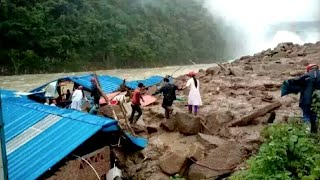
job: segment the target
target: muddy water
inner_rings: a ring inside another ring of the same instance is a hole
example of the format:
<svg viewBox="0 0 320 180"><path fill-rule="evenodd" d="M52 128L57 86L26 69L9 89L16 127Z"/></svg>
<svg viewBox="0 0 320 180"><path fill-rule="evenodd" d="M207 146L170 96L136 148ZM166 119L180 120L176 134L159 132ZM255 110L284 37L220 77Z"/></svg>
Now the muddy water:
<svg viewBox="0 0 320 180"><path fill-rule="evenodd" d="M101 74L115 76L129 80L142 79L146 78L153 75L162 75L160 76L170 75L174 73L173 77L175 77L186 73L190 71L197 71L200 69L205 69L214 66L214 64L197 64L199 65L177 66L172 66L157 68L152 68L130 69L120 69L108 70L96 71L99 75ZM9 76L0 76L1 81L0 82L0 86L1 88L17 90L22 91L29 91L45 83L65 76L78 75L88 74L92 72L78 72L72 73L66 73L44 74L21 75ZM179 67L180 69L176 71Z"/></svg>

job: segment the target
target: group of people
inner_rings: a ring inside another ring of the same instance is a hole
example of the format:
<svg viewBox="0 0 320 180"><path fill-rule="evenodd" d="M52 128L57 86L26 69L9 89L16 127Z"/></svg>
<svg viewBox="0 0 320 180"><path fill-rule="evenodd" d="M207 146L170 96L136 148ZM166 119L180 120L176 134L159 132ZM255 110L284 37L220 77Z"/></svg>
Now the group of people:
<svg viewBox="0 0 320 180"><path fill-rule="evenodd" d="M202 105L202 101L200 91L200 83L198 79L196 79L196 74L193 72L191 72L186 75L191 79L189 79L184 87L180 88L175 85L170 83L170 81L167 77L163 79L163 85L152 95L156 95L162 93L163 97L162 106L164 108L165 112L165 118L168 119L170 118L170 115L173 111L172 106L175 99L176 101L176 91L179 90L183 90L189 87L188 104L188 110L190 114L193 113L196 115L198 114L198 110L200 105ZM142 83L138 83L138 88L134 91L131 103L132 111L129 121L132 123L137 121L140 117L142 114L141 105L140 101L144 102L142 95L146 88L145 87ZM137 111L138 114L135 119L134 116Z"/></svg>
<svg viewBox="0 0 320 180"><path fill-rule="evenodd" d="M313 93L316 90L320 90L320 75L319 66L315 64L309 64L307 67L307 72L302 76L284 81L281 90L281 95L284 96L293 93L301 93L299 106L302 110L304 123L305 122L310 125L310 130L313 134L317 132L317 113L312 109ZM165 118L169 119L170 115L173 111L172 107L173 103L176 99L176 91L185 90L183 89L189 88L188 103L188 110L190 114L193 113L197 116L199 108L202 104L202 101L200 91L200 83L193 71L187 74L189 79L184 87L181 88L171 83L168 77L163 79L163 85L152 95L156 95L162 93L163 97L162 106L165 112ZM91 91L91 106L89 112L91 114L97 114L99 110L104 115L110 117L110 113L103 113L109 103L109 100L106 94L102 90L96 77L92 77L91 82L92 86ZM134 90L131 99L131 103L132 111L129 120L132 123L136 122L142 114L141 101L144 102L143 95L147 89L142 83L138 83L138 88ZM82 105L83 101L88 101L83 91L83 87L79 86L71 95L70 90L65 96L71 98L71 109L82 110ZM57 103L53 98L51 105L56 107ZM48 98L45 104L49 105L49 102ZM135 117L136 112L139 114Z"/></svg>

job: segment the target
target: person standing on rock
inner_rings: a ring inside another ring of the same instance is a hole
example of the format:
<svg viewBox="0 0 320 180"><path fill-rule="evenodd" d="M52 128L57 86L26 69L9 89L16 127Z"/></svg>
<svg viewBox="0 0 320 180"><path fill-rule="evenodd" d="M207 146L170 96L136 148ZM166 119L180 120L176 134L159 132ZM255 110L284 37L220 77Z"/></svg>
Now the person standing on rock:
<svg viewBox="0 0 320 180"><path fill-rule="evenodd" d="M153 94L154 95L161 93L163 93L163 99L162 106L165 110L165 118L168 119L170 118L170 114L171 114L173 110L172 107L173 101L176 100L176 90L182 90L175 85L170 83L168 78L164 78L163 81L164 83L162 87Z"/></svg>
<svg viewBox="0 0 320 180"><path fill-rule="evenodd" d="M140 99L144 102L144 99L143 99L141 91L143 91L145 89L145 85L144 87L143 83L139 83L138 86L138 88L134 90L132 99L131 103L132 111L131 115L129 119L130 123L132 123L138 121L138 120L142 114ZM135 112L138 112L138 115L134 121L134 116Z"/></svg>
<svg viewBox="0 0 320 180"><path fill-rule="evenodd" d="M307 67L307 73L299 77L287 80L284 82L281 91L281 95L283 96L292 93L296 93L300 92L300 98L299 107L301 108L303 115L303 119L306 123L311 125L311 133L317 133L317 113L315 112L311 109L312 101L312 97L314 90L319 90L320 88L320 75L319 66L315 64L309 64Z"/></svg>
<svg viewBox="0 0 320 180"><path fill-rule="evenodd" d="M199 107L200 106L202 105L202 101L200 93L200 85L199 80L197 80L195 76L196 75L194 72L190 72L186 75L191 78L187 81L186 86L181 89L184 89L188 87L189 87L188 104L188 108L190 115L192 112L194 106L194 114L197 115Z"/></svg>

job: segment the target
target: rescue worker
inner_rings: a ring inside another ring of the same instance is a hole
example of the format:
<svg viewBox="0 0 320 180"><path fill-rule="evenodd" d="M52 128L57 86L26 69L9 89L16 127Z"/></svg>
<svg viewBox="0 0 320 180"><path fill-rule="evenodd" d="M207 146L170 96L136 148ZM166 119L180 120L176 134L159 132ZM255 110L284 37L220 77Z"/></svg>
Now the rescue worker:
<svg viewBox="0 0 320 180"><path fill-rule="evenodd" d="M138 88L134 90L131 102L132 102L131 107L132 107L132 111L131 115L129 119L130 123L137 122L140 117L142 114L140 99L144 102L144 100L142 96L142 91L146 90L145 89L145 85L144 87L143 83L139 83L138 86ZM136 118L135 119L134 121L134 115L137 111L138 113L138 114Z"/></svg>
<svg viewBox="0 0 320 180"><path fill-rule="evenodd" d="M165 110L165 118L168 119L170 118L170 114L171 114L173 110L172 107L173 101L176 100L176 90L183 90L179 88L176 85L172 84L169 83L169 79L168 78L164 78L163 82L164 82L163 86L152 95L155 95L161 93L163 93L163 99L162 106Z"/></svg>
<svg viewBox="0 0 320 180"><path fill-rule="evenodd" d="M311 133L317 133L317 114L311 109L312 101L312 97L314 90L320 89L320 75L319 66L315 64L309 64L306 69L307 71L305 74L300 77L298 77L285 81L281 90L282 92L282 96L286 95L287 94L300 92L300 96L299 107L301 108L303 115L303 120L309 125L311 125Z"/></svg>

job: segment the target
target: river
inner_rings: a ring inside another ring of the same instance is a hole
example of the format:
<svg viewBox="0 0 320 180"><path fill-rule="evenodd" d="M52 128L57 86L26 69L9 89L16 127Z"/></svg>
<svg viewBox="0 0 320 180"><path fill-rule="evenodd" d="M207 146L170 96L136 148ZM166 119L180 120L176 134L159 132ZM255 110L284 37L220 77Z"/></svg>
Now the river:
<svg viewBox="0 0 320 180"><path fill-rule="evenodd" d="M215 66L215 64L196 64L198 65L174 66L170 66L158 68L151 68L129 69L119 69L107 70L95 71L99 75L106 75L115 76L129 80L133 80L144 79L149 77L153 75L162 75L160 76L170 75L174 73L173 78L186 73L190 71L197 71L200 69L206 69L209 67ZM68 73L41 74L12 75L14 76L0 76L1 80L0 85L1 88L22 91L29 91L45 83L62 77L76 75L90 74L92 72L70 72ZM179 67L180 69L176 71Z"/></svg>

